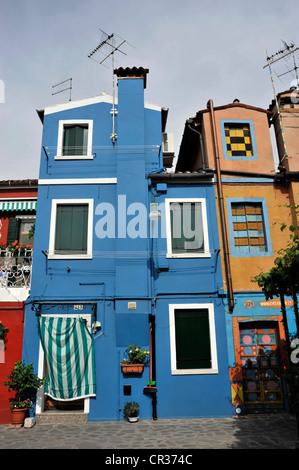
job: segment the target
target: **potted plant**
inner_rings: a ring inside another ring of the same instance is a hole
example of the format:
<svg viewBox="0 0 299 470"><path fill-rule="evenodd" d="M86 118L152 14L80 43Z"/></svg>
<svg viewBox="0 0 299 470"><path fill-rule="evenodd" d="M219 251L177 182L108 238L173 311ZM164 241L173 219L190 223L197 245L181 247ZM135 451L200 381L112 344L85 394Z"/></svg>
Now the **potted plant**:
<svg viewBox="0 0 299 470"><path fill-rule="evenodd" d="M4 386L8 386L10 391L15 391L15 398L11 399L12 424L17 425L22 425L24 421L27 409L33 409L33 404L29 396L36 392L39 387L43 384L44 380L39 378L33 371L33 364L27 364L23 361L17 361L14 368L7 377L8 381L4 381Z"/></svg>
<svg viewBox="0 0 299 470"><path fill-rule="evenodd" d="M122 371L125 373L142 373L145 364L149 357L149 351L138 346L129 344L127 349L125 353L125 358L121 363Z"/></svg>
<svg viewBox="0 0 299 470"><path fill-rule="evenodd" d="M139 404L135 402L127 402L124 407L124 411L123 409L124 414L128 420L130 422L134 422L138 421L139 417Z"/></svg>

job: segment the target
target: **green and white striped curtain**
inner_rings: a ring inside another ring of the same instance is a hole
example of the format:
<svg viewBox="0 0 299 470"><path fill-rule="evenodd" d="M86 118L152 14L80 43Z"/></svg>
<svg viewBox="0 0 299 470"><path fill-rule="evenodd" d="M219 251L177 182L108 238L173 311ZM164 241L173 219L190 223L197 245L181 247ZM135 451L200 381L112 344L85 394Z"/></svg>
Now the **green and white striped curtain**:
<svg viewBox="0 0 299 470"><path fill-rule="evenodd" d="M45 393L51 397L58 400L73 400L81 398L95 396L95 368L93 340L83 319L79 317L56 317L40 316L39 323L40 336L48 370L45 387Z"/></svg>

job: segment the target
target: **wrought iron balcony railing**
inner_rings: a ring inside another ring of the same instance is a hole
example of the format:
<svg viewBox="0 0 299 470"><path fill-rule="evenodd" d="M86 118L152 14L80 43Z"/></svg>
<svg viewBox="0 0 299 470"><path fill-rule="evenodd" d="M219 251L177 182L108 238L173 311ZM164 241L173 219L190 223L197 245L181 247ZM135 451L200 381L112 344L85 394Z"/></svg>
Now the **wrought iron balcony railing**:
<svg viewBox="0 0 299 470"><path fill-rule="evenodd" d="M24 287L29 288L31 280L32 254L32 249L19 249L12 252L7 249L0 249L0 287L7 288L17 288Z"/></svg>

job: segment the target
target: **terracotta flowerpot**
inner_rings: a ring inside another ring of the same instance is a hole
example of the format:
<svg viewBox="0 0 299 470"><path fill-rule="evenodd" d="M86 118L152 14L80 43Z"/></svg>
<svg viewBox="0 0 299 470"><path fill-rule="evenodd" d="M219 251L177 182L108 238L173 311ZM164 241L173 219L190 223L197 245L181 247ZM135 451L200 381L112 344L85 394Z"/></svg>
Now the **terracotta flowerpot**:
<svg viewBox="0 0 299 470"><path fill-rule="evenodd" d="M141 374L143 372L144 364L121 364L122 369L123 373L137 373Z"/></svg>
<svg viewBox="0 0 299 470"><path fill-rule="evenodd" d="M19 425L24 423L24 421L27 409L26 408L18 409L17 408L12 410L11 411L11 420L12 418L11 424L15 425Z"/></svg>

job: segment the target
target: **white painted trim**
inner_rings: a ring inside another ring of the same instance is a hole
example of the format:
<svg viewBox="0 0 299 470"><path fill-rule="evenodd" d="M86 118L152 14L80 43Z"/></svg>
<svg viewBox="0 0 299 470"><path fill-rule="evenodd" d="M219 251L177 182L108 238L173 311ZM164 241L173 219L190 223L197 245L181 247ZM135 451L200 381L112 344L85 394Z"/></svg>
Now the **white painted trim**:
<svg viewBox="0 0 299 470"><path fill-rule="evenodd" d="M113 97L105 93L101 93L103 94L96 96L74 101L71 101L54 105L53 106L49 106L43 109L44 115L52 114L66 110L72 109L85 106L101 103L113 104ZM144 104L145 108L154 110L161 111L162 107L158 105L145 101ZM115 100L115 104L118 105L118 99L116 96Z"/></svg>
<svg viewBox="0 0 299 470"><path fill-rule="evenodd" d="M157 105L153 103L146 101L144 103L145 108L157 111L161 111L162 109L163 108L159 105Z"/></svg>
<svg viewBox="0 0 299 470"><path fill-rule="evenodd" d="M215 326L214 309L214 305L211 303L201 303L191 304L185 303L187 304L169 304L169 318L170 340L171 366L171 375L197 375L214 374L218 374L218 362L217 358L216 335ZM175 310L182 309L187 309L208 309L209 321L210 342L211 352L211 357L212 365L211 369L176 369L176 352L175 329Z"/></svg>
<svg viewBox="0 0 299 470"><path fill-rule="evenodd" d="M113 100L112 96L105 94L87 98L79 100L66 102L67 103L62 103L47 107L43 110L45 115L51 114L67 110L94 104L101 103L108 103L112 104Z"/></svg>
<svg viewBox="0 0 299 470"><path fill-rule="evenodd" d="M166 198L165 201L166 228L167 242L167 251L166 258L206 258L211 257L209 250L208 227L207 221L206 202L206 198ZM172 253L171 225L170 211L170 207L171 203L193 203L201 203L202 213L203 230L204 244L204 252L192 253Z"/></svg>
<svg viewBox="0 0 299 470"><path fill-rule="evenodd" d="M69 120L59 120L58 129L57 151L57 155L55 156L55 160L80 160L93 159L92 150L93 125L93 120L73 119ZM87 124L88 128L87 151L87 155L63 155L62 153L63 139L64 129L66 125L73 125L76 124Z"/></svg>
<svg viewBox="0 0 299 470"><path fill-rule="evenodd" d="M116 184L117 182L117 178L113 177L109 178L89 178L67 179L40 179L38 182L39 185L67 185L88 184Z"/></svg>
<svg viewBox="0 0 299 470"><path fill-rule="evenodd" d="M30 287L15 287L9 288L4 286L0 284L0 302L23 302L27 300L30 294Z"/></svg>
<svg viewBox="0 0 299 470"><path fill-rule="evenodd" d="M37 197L14 197L8 198L10 197L6 197L4 198L0 198L0 202L11 201L15 201L13 200L19 201L34 200L32 201L37 200Z"/></svg>
<svg viewBox="0 0 299 470"><path fill-rule="evenodd" d="M50 224L50 233L49 244L48 259L92 259L92 252L93 220L93 207L94 203L93 199L53 199L52 204ZM63 255L59 254L55 254L54 250L55 244L56 221L56 217L57 207L58 204L88 204L88 216L87 239L87 253L79 255L71 254L67 254Z"/></svg>

